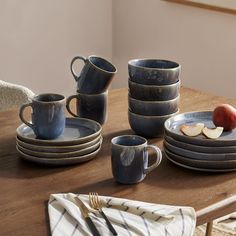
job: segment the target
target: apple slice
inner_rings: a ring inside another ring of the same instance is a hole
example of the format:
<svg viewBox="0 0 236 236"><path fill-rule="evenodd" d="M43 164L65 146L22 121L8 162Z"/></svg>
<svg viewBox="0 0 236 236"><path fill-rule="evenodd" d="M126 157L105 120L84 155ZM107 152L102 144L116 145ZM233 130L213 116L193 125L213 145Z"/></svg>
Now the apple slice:
<svg viewBox="0 0 236 236"><path fill-rule="evenodd" d="M204 124L202 123L196 123L198 124L190 125L182 125L180 128L181 132L182 132L186 135L192 137L196 136L202 133L203 127L204 129Z"/></svg>
<svg viewBox="0 0 236 236"><path fill-rule="evenodd" d="M213 128L204 127L202 131L203 134L208 138L212 139L216 139L220 137L222 133L224 128L223 127L219 127Z"/></svg>

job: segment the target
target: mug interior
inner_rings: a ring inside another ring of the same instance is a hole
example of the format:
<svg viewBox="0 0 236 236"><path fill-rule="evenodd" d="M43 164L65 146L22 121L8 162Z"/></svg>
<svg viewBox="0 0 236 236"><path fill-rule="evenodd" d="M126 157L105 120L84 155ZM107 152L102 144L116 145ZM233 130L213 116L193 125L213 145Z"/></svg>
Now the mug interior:
<svg viewBox="0 0 236 236"><path fill-rule="evenodd" d="M145 138L135 135L125 135L123 136L119 136L112 139L112 143L117 145L124 146L136 146L144 144L147 142Z"/></svg>
<svg viewBox="0 0 236 236"><path fill-rule="evenodd" d="M89 57L90 62L96 66L97 67L101 69L111 73L115 73L116 71L116 69L111 63L104 59L99 57L95 57L91 56L92 57Z"/></svg>
<svg viewBox="0 0 236 236"><path fill-rule="evenodd" d="M180 66L179 65L179 64L175 62L166 60L150 59L138 59L136 60L132 60L130 64L135 66L148 68L165 69L172 69Z"/></svg>
<svg viewBox="0 0 236 236"><path fill-rule="evenodd" d="M33 99L40 102L53 102L60 101L66 98L62 95L58 94L42 94L38 95Z"/></svg>

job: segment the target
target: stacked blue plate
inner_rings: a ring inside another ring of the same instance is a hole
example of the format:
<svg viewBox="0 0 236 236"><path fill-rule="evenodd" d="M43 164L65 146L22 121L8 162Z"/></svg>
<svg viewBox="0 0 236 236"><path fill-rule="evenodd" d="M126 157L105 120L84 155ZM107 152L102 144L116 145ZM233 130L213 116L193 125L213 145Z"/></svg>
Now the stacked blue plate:
<svg viewBox="0 0 236 236"><path fill-rule="evenodd" d="M185 135L180 131L180 127L185 124L192 125L199 123L204 123L204 125L210 128L214 127L212 120L213 111L202 111L200 112L192 112L180 114L167 120L165 123L164 147L164 151L166 158L175 164L189 169L202 171L213 172L221 172L236 171L236 129L230 132L225 132L217 139L207 139L204 135L200 135L196 137L190 137Z"/></svg>
<svg viewBox="0 0 236 236"><path fill-rule="evenodd" d="M53 166L64 165L76 164L87 161L93 159L97 155L101 148L102 140L101 131L102 129L100 124L92 120L81 118L66 118L66 126L63 134L57 138L52 140L47 140L37 139L33 131L30 127L23 124L18 127L16 131L17 134L16 139L16 148L21 158L25 160L41 164L49 165Z"/></svg>

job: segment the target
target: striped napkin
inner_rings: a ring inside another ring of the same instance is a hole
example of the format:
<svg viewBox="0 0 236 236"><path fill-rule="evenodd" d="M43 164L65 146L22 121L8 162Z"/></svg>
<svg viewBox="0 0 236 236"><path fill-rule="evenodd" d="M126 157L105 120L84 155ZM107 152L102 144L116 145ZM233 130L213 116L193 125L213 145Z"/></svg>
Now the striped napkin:
<svg viewBox="0 0 236 236"><path fill-rule="evenodd" d="M113 197L101 196L100 198L103 204L103 210L111 222L118 233L118 235L125 236L137 236L135 235L150 236L154 235L163 236L192 236L194 232L196 223L196 217L194 209L190 207L185 207L175 206L156 204ZM50 222L51 234L55 236L63 235L64 236L88 235L88 236L92 235L85 221L79 208L72 202L67 194L51 194L48 205L48 209ZM107 226L105 221L100 214L89 206L89 199L88 195L77 194L79 197L92 212L90 215L92 220L96 226L101 235L112 235Z"/></svg>

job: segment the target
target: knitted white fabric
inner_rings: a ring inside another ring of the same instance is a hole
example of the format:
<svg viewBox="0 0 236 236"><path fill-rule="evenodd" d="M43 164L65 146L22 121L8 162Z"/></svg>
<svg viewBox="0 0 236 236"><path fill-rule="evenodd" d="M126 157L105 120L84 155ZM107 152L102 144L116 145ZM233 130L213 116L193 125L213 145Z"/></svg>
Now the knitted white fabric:
<svg viewBox="0 0 236 236"><path fill-rule="evenodd" d="M0 111L5 111L10 110L16 108L18 108L24 103L31 101L32 98L35 94L29 89L25 87L24 86L6 82L7 81L0 80Z"/></svg>

